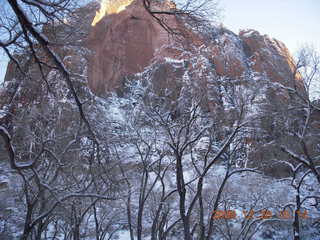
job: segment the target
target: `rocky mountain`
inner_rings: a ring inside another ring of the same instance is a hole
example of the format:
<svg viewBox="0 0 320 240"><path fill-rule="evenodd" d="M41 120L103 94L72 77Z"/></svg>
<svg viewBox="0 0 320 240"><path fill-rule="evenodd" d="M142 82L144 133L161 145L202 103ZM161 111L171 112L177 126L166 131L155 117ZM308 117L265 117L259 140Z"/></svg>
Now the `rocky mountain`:
<svg viewBox="0 0 320 240"><path fill-rule="evenodd" d="M153 68L154 75L151 81L165 89L170 89L175 92L174 86L180 85L182 77L186 74L192 75L193 81L207 86L208 90L209 81L203 73L199 76L194 75L194 71L199 73L205 69L207 74L217 78L238 79L249 73L262 76L274 83L279 83L284 86L293 88L297 87L302 94L304 92L302 80L299 74L295 69L295 63L286 46L281 42L266 35L262 35L254 30L243 30L237 35L221 26L212 26L205 29L196 29L184 22L183 17L171 16L166 17L165 22L178 32L175 37L171 35L160 25L153 18L144 8L140 1L115 1L115 6L108 6L111 10L101 8L93 19L93 13L97 6L93 4L85 10L81 9L81 14L86 13L86 18L82 20L82 33L88 37L77 36L81 47L87 48L89 52L86 56L88 63L88 84L93 93L97 95L103 95L113 92L123 93L125 80L131 78L149 68ZM16 70L13 62L10 61L5 78L6 85L16 77ZM63 50L56 48L63 59L77 55L74 49ZM171 9L170 1L165 1L156 7L164 11ZM50 25L44 32L50 37L52 29ZM282 96L284 100L289 97L287 93L283 92ZM33 71L35 76L39 74L35 68ZM178 98L182 92L176 92ZM211 93L205 93L209 99ZM67 24L62 31L67 31ZM67 65L73 65L64 60ZM195 65L192 61L198 61Z"/></svg>
<svg viewBox="0 0 320 240"><path fill-rule="evenodd" d="M73 20L63 26L48 26L42 31L51 39L58 42L69 41L73 44L55 50L69 69L84 77L93 94L106 97L113 93L123 97L129 94L128 85L140 82L156 95L170 99L166 106L173 116L178 116L200 94L204 111L220 115L220 122L229 127L235 123L240 108L246 105L245 114L251 118L259 116L259 123L255 122L255 130L248 134L246 142L251 165L262 167L274 176L285 175L289 168L276 166L269 169L271 159L277 159L285 155L275 147L288 142L287 138L283 139L275 132L284 127L282 122L276 128L274 119L269 119L269 113L278 111L283 112L292 97L288 88L297 89L303 96L305 92L302 78L296 68L295 63L284 43L253 30L243 30L236 34L222 26L210 25L206 26L189 23L185 16L167 15L163 21L174 30L176 34L170 34L145 9L141 1L116 1L112 3L106 1L100 6L92 4L78 10ZM3 107L7 107L11 113L3 117L2 122L10 126L12 115L23 105L42 104L45 85L40 84L41 75L37 66L32 58L25 58L22 65L30 75L31 79L38 79L32 83L20 80L26 78L18 72L14 62L9 63L4 83L10 91L3 91L1 99ZM167 11L176 7L169 1L164 1L155 6L156 10ZM55 71L49 70L46 74L56 77ZM79 29L76 33L69 36L69 31L74 31L75 26ZM84 81L75 81L75 85L83 86ZM81 94L88 95L87 90L81 90L77 87ZM52 85L58 85L53 80ZM61 31L57 36L56 31Z"/></svg>
<svg viewBox="0 0 320 240"><path fill-rule="evenodd" d="M139 2L134 2L121 12L110 14L105 16L91 28L88 43L89 48L94 52L89 67L89 84L93 92L97 94L115 90L122 87L122 78L141 72L152 63L162 64L168 58L180 61L188 61L188 56L184 56L184 51L191 55L197 55L199 50L204 54L207 60L212 66L212 70L218 76L224 76L230 78L237 78L249 71L263 73L273 82L278 82L291 87L296 84L302 88L301 80L297 73L294 77L295 66L294 61L285 45L277 40L253 30L243 30L237 35L224 28L212 28L211 32L201 33L192 30L192 27L187 27L182 19L172 16L166 18L167 24L176 29L182 35L179 43L172 38L165 29L158 24ZM161 7L165 9L171 6Z"/></svg>
<svg viewBox="0 0 320 240"><path fill-rule="evenodd" d="M287 105L291 98L289 91L285 87L297 89L301 94L305 94L303 82L293 59L285 45L281 42L266 35L262 35L254 30L242 30L238 35L221 26L201 27L189 25L183 17L167 16L164 21L178 33L172 36L146 11L140 1L134 1L122 11L105 15L91 27L87 41L88 47L92 53L89 57L88 64L88 84L95 95L102 96L114 91L121 96L125 94L125 87L128 82L141 80L141 73L147 70L153 91L158 95L169 97L172 101L168 107L173 114L178 113L186 98L185 85L192 84L198 95L200 91L205 103L204 109L213 113L222 109L224 118L229 118L229 124L235 121L234 116L229 117L231 107L240 108L230 98L241 98L234 91L234 85L242 85L241 81L247 81L251 83L244 83L240 92L253 91L242 98L252 98L246 100L249 107L248 115L260 112L260 116L264 116L263 108L273 108L277 105ZM270 158L277 158L284 155L274 147L286 141L273 134L274 122L264 119L258 124L267 135L274 135L269 137L262 134L251 133L248 137L248 149L253 149L250 154L254 165L266 164L266 168L270 168ZM275 176L289 170L276 166L269 170ZM167 10L171 8L170 2L165 2L158 6L161 10ZM261 150L262 143L269 143L275 141ZM276 156L265 155L266 150ZM229 96L233 90L233 96Z"/></svg>

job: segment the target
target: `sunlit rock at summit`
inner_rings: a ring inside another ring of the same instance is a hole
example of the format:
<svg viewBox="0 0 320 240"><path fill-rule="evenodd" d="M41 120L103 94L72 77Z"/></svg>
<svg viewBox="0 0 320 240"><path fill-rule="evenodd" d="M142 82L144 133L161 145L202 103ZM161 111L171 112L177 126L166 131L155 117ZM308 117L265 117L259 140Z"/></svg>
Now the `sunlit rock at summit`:
<svg viewBox="0 0 320 240"><path fill-rule="evenodd" d="M113 1L109 0L102 0L100 10L96 12L96 14L91 25L94 26L105 16L111 14L117 14L122 11L126 9L126 7L130 5L133 1L134 0L117 0Z"/></svg>

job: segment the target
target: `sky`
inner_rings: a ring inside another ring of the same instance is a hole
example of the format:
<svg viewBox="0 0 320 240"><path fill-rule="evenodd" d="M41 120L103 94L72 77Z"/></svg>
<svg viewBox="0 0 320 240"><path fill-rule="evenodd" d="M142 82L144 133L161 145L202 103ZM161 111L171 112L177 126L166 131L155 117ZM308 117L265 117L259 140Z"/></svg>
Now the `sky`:
<svg viewBox="0 0 320 240"><path fill-rule="evenodd" d="M238 33L240 29L254 29L258 31L262 34L266 34L285 43L292 54L300 47L305 44L311 44L320 52L320 0L219 0L222 10L222 21L225 26L236 33ZM0 52L0 82L2 82L6 70L7 60Z"/></svg>
<svg viewBox="0 0 320 240"><path fill-rule="evenodd" d="M5 75L7 64L7 58L5 57L4 56L1 52L0 54L0 82L1 84L3 80Z"/></svg>
<svg viewBox="0 0 320 240"><path fill-rule="evenodd" d="M320 0L220 0L220 6L223 10L222 15L222 21L225 26L236 33L238 33L240 29L254 29L258 31L262 34L266 34L283 42L289 49L292 54L300 47L305 44L312 44L320 52Z"/></svg>

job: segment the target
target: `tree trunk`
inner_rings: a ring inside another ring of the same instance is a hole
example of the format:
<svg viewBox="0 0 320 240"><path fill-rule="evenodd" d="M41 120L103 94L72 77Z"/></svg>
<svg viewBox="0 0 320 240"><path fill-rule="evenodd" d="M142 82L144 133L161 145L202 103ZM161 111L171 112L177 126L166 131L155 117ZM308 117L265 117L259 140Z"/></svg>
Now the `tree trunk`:
<svg viewBox="0 0 320 240"><path fill-rule="evenodd" d="M183 223L184 233L184 240L192 240L190 229L190 223L189 219L190 219L189 215L186 214L185 206L186 198L186 191L184 179L182 163L182 158L180 154L176 154L176 175L177 187L179 195L179 205L180 215Z"/></svg>
<svg viewBox="0 0 320 240"><path fill-rule="evenodd" d="M296 200L296 210L294 214L293 231L294 236L293 237L294 240L300 240L300 234L299 217L300 207L301 203L300 200L300 196L299 191L297 191Z"/></svg>
<svg viewBox="0 0 320 240"><path fill-rule="evenodd" d="M73 240L80 240L80 225L78 224L76 224L73 231Z"/></svg>

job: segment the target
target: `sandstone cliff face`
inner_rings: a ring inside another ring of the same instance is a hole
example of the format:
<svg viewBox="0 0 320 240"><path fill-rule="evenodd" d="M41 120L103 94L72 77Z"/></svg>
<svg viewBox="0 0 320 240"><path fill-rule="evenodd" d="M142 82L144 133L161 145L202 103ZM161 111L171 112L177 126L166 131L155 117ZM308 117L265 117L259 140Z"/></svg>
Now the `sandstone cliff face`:
<svg viewBox="0 0 320 240"><path fill-rule="evenodd" d="M182 34L178 41L170 36L146 11L143 6L134 2L121 12L104 16L90 31L88 46L91 51L88 69L88 80L91 90L98 95L104 95L114 91L122 94L125 90L125 84L129 81L138 81L148 78L152 86L151 90L159 96L165 96L171 99L168 109L174 116L185 107L191 96L186 86L193 85L205 100L204 109L220 117L220 121L227 126L232 126L236 118L237 110L236 105L231 109L226 96L228 89L234 88L234 82L242 82L238 90L240 94L250 92L253 100L247 103L249 107L247 115L266 112L270 115L271 112L284 111L292 96L289 92L281 88L275 89L273 83L287 87L296 88L303 94L304 89L301 77L295 70L295 63L288 50L283 43L266 35L262 35L254 30L242 30L238 35L222 27L214 27L208 28L204 31L196 30L182 17L169 16L165 17L167 23ZM290 140L282 138L279 133L284 123L276 124L274 119L267 116L259 123L260 133L252 133L248 138L249 157L255 166L264 166L265 172L271 172L273 176L281 175L289 170L271 166L270 159L280 159L286 157L277 147ZM259 87L257 82L262 80L269 83ZM242 96L232 96L238 100ZM245 83L249 78L254 81ZM264 144L269 142L273 144Z"/></svg>
<svg viewBox="0 0 320 240"><path fill-rule="evenodd" d="M295 63L286 46L281 42L266 35L260 35L259 32L252 30L248 30L239 32L239 36L243 42L247 57L251 58L252 64L252 69L258 72L265 72L272 81L279 82L292 87L293 80L297 80L297 82L301 87L301 78L299 74L295 72Z"/></svg>
<svg viewBox="0 0 320 240"><path fill-rule="evenodd" d="M105 95L114 91L123 94L126 90L125 83L148 79L151 83L151 91L160 96L164 96L171 100L168 109L173 115L177 115L190 102L192 91L187 90L189 86L195 87L205 100L203 109L218 116L223 124L231 127L236 118L237 106L231 109L227 100L228 91L236 86L235 82L240 81L242 86L237 90L240 94L250 92L259 96L249 103L250 109L246 110L248 115L258 110L262 111L262 106L267 107L269 112L276 111L286 104L290 98L290 94L286 90L278 91L267 85L266 89L248 86L255 81L265 80L271 83L279 83L285 86L292 87L297 86L303 92L302 79L295 72L293 59L284 44L276 40L252 30L241 31L238 35L222 27L209 27L204 31L196 30L189 26L183 17L167 16L166 20L167 24L181 32L183 37L173 38L153 19L140 4L135 1L123 10L101 17L92 27L90 24L94 18L94 5L86 13L84 32L88 33L88 37L82 41L90 51L79 50L82 47L67 47L57 51L68 68L82 76L88 76L88 84L93 93L97 95ZM261 122L260 126L268 135L266 140L260 133L250 138L248 142L252 148L251 158L258 162L267 162L272 158L277 158L280 154L274 150L280 141L288 141L281 139L274 124L274 119L270 118ZM34 86L28 85L19 94L16 102L28 106L23 102L41 102L41 92L35 81ZM14 64L10 63L7 70L6 81L8 85L14 85L11 89L17 89L19 85L14 82L18 78ZM28 72L33 73L34 79L42 79L34 63L25 64ZM259 146L264 142L269 142L280 138L279 142L275 141L264 148ZM12 98L1 97L1 105L7 104ZM53 78L49 81L56 84L55 78L59 78L58 73L52 73ZM60 91L63 98L68 98L67 91ZM158 8L164 9L172 7L166 3ZM274 153L278 156L270 156L266 153ZM13 112L20 107L13 106ZM242 97L236 95L236 101ZM8 118L5 122L10 122L12 118ZM250 83L245 81L250 78Z"/></svg>
<svg viewBox="0 0 320 240"><path fill-rule="evenodd" d="M144 9L140 2L134 2L123 11L105 16L101 21L92 26L91 32L89 37L88 46L93 52L92 56L89 62L89 84L91 88L95 93L99 94L114 90L121 87L123 77L140 72L151 63L151 61L155 56L157 51L163 46L169 43L169 37L166 31L157 23L153 19ZM173 27L176 23L172 16L168 20Z"/></svg>
<svg viewBox="0 0 320 240"><path fill-rule="evenodd" d="M213 63L212 71L215 71L217 75L233 78L239 77L249 70L265 74L271 81L276 82L292 87L297 79L300 86L299 76L294 76L294 62L288 50L283 43L253 30L241 31L238 36L223 28L217 29L208 37L208 33L202 34L184 26L183 21L173 16L167 16L165 21L171 26L183 32L185 37L176 42L165 31L140 4L134 2L124 10L118 13L106 15L91 29L88 45L93 52L89 63L89 86L97 95L123 88L124 77L140 72L155 61L162 62L166 56L177 60L186 59L182 53L185 49L192 54L197 54L197 50L201 48L207 50L206 58Z"/></svg>

